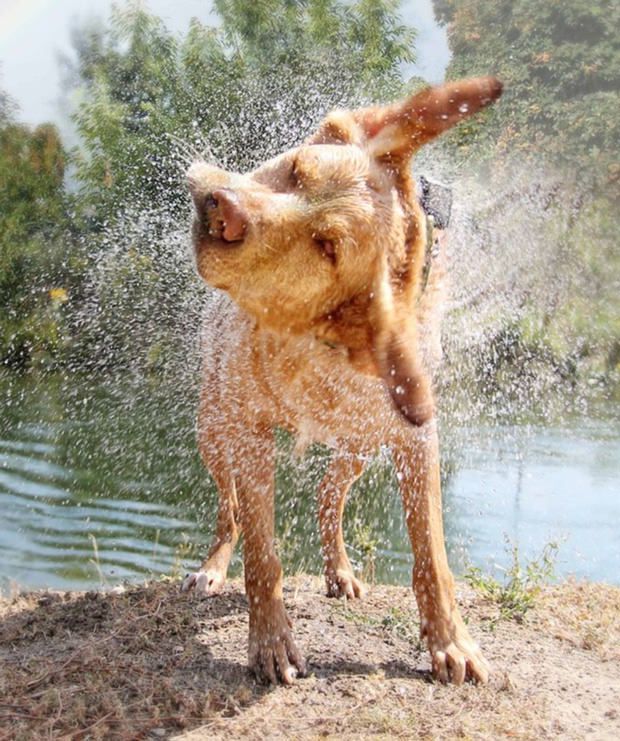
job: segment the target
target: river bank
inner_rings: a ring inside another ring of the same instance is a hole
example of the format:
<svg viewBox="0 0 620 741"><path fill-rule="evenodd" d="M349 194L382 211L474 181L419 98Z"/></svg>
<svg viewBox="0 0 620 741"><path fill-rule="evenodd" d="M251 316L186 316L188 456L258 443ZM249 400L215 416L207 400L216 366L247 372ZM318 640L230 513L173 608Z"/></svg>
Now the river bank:
<svg viewBox="0 0 620 741"><path fill-rule="evenodd" d="M445 687L430 680L428 653L418 642L417 612L408 588L374 585L365 600L346 603L324 597L322 580L308 575L287 579L285 597L299 644L308 659L310 674L290 689L265 687L256 683L246 670L247 606L241 583L235 579L220 596L203 601L180 595L177 582L163 581L106 592L35 592L16 594L0 601L0 739L91 739L180 738L190 740L221 738L424 738L617 739L620 735L617 689L620 684L620 588L572 581L545 588L521 622L499 618L499 607L464 585L459 585L458 598L463 613L494 671L489 686Z"/></svg>

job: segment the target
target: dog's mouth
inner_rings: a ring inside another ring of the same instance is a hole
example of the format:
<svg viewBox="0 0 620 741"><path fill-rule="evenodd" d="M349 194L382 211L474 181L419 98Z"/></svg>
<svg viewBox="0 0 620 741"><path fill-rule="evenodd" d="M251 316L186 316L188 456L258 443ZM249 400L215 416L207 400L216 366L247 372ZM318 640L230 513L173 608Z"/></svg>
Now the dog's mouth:
<svg viewBox="0 0 620 741"><path fill-rule="evenodd" d="M202 211L207 234L210 240L226 245L238 244L244 241L248 228L248 216L238 195L235 191L227 188L222 188L207 194L204 200Z"/></svg>

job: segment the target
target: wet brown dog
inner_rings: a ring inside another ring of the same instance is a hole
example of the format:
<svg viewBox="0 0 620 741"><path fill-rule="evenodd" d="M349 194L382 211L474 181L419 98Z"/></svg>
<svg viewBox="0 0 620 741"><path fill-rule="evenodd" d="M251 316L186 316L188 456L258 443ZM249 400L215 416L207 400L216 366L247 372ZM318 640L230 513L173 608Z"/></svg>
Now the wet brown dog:
<svg viewBox="0 0 620 741"><path fill-rule="evenodd" d="M221 588L239 532L243 533L246 590L250 607L249 662L254 671L270 680L290 683L306 666L293 638L282 595L282 569L274 548L274 426L286 427L308 442L323 442L335 451L319 490L319 514L328 594L354 597L363 592L346 555L342 533L342 515L346 492L363 471L364 463L381 445L390 447L400 482L405 515L414 553L413 586L436 677L444 681L487 680L487 665L459 615L444 546L437 437L432 394L419 342L421 279L427 238L425 217L415 195L409 160L418 148L499 97L502 85L493 78L477 78L430 88L394 106L332 112L308 141L243 176L200 162L193 165L187 175L196 210L193 235L199 274L211 285L228 293L211 304L208 318L210 343L206 355L198 426L200 451L218 486L220 499L216 539L201 570L186 577L183 587L211 594Z"/></svg>

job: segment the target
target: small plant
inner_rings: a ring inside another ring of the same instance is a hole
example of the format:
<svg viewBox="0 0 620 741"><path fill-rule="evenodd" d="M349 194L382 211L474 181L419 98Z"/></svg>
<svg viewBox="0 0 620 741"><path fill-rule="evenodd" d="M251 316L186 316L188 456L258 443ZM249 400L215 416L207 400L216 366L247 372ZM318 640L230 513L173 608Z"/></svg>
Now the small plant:
<svg viewBox="0 0 620 741"><path fill-rule="evenodd" d="M507 548L511 557L511 566L506 570L503 584L491 576L483 573L481 569L471 566L467 570L464 577L466 582L498 605L500 609L499 619L513 619L520 623L527 612L533 606L536 598L540 592L543 585L554 578L554 569L559 545L555 542L548 543L543 549L539 557L521 565L518 546L507 538Z"/></svg>
<svg viewBox="0 0 620 741"><path fill-rule="evenodd" d="M198 553L198 546L194 543L190 541L189 537L186 533L182 533L182 540L175 548L173 556L173 561L168 575L163 580L177 581L184 575L184 562L195 559Z"/></svg>
<svg viewBox="0 0 620 741"><path fill-rule="evenodd" d="M379 541L373 537L371 528L367 525L363 524L356 518L351 535L351 549L359 555L358 564L361 576L363 580L369 583L375 583L376 565L376 558Z"/></svg>
<svg viewBox="0 0 620 741"><path fill-rule="evenodd" d="M89 533L88 537L91 542L93 550L93 558L89 559L89 563L91 563L95 568L99 577L100 581L100 585L103 587L107 585L107 581L102 569L101 566L98 546L96 538L93 534Z"/></svg>
<svg viewBox="0 0 620 741"><path fill-rule="evenodd" d="M351 606L347 601L341 601L331 609L334 609L347 620L357 625L370 628L374 631L380 631L387 636L394 638L399 638L408 642L418 650L423 650L420 636L420 625L415 612L406 608L392 607L385 616L381 617L374 615L370 615L363 611L359 611Z"/></svg>
<svg viewBox="0 0 620 741"><path fill-rule="evenodd" d="M414 646L418 651L422 649L420 634L420 623L414 618L415 613L413 611L393 606L382 620L382 626L387 632L397 636L405 640Z"/></svg>

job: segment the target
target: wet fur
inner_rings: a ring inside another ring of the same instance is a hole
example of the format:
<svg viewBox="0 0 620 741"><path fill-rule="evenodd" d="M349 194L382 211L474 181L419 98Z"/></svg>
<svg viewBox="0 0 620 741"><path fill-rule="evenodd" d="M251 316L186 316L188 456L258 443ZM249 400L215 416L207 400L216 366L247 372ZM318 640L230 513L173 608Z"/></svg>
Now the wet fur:
<svg viewBox="0 0 620 741"><path fill-rule="evenodd" d="M467 677L486 682L487 665L459 616L443 538L437 433L428 359L437 353L441 270L433 270L431 282L421 296L421 278L427 238L426 219L416 197L409 160L420 146L498 97L502 86L490 77L432 87L394 106L333 112L308 141L244 176L196 162L187 174L197 213L193 233L198 271L207 282L225 292L211 304L206 321L208 339L198 425L200 452L221 493L216 538L201 569L185 578L184 587L210 594L221 589L235 542L243 532L245 575L250 614L249 658L252 669L269 680L290 683L306 666L295 643L282 598L282 570L274 546L274 427L283 427L297 434L300 446L321 441L335 452L318 492L319 518L328 595L354 597L364 593L347 557L342 534L342 516L346 494L379 446L389 446L399 475L404 509L415 558L413 586L436 677L459 684Z"/></svg>

